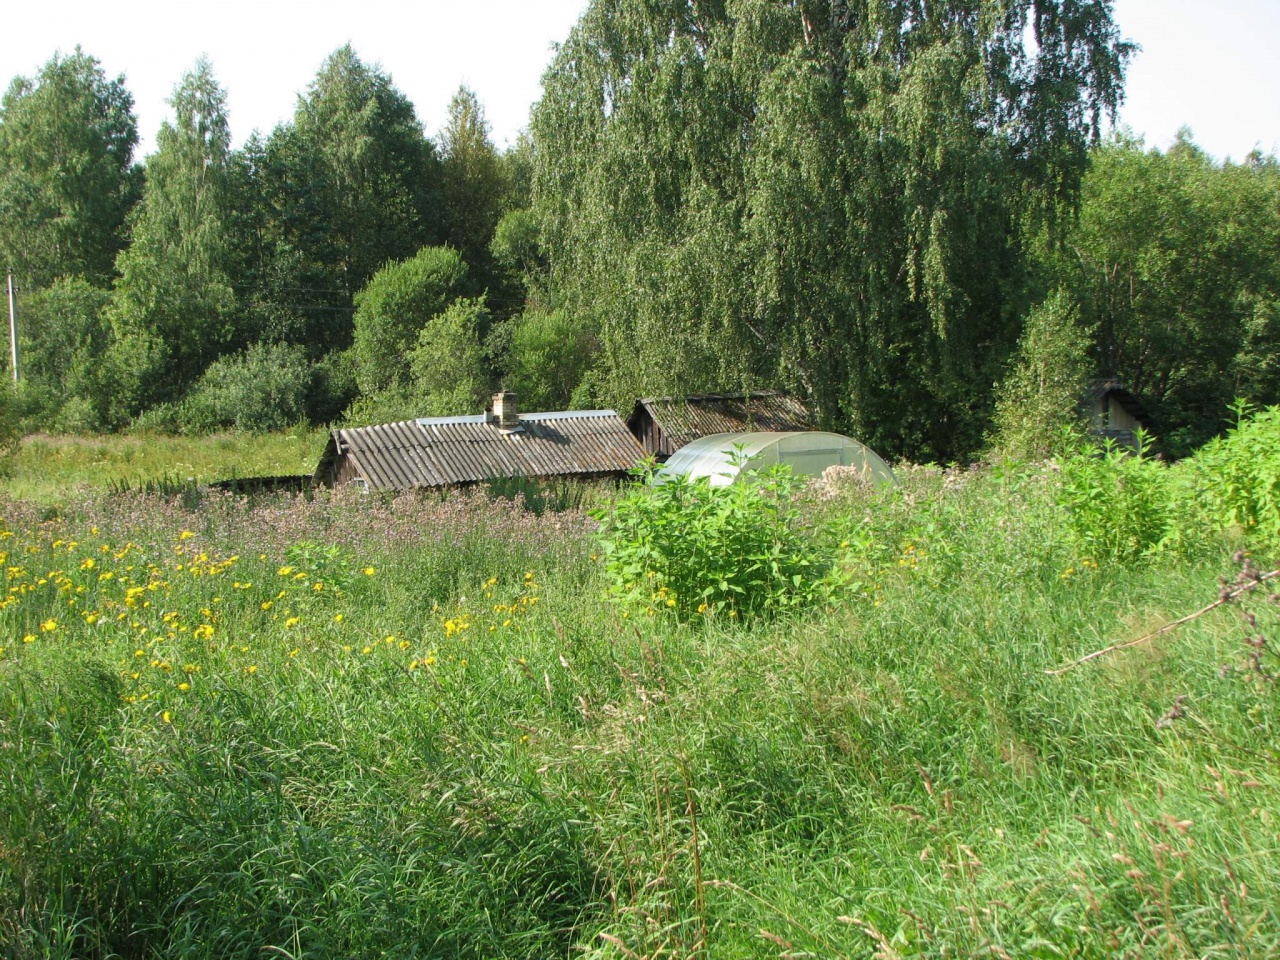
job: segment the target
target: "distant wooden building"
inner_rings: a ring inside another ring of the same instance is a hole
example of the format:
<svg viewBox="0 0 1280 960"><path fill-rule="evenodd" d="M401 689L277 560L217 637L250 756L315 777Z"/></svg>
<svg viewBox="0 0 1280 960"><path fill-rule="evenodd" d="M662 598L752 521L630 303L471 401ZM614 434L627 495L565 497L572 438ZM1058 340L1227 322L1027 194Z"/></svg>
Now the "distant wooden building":
<svg viewBox="0 0 1280 960"><path fill-rule="evenodd" d="M1098 378L1088 382L1082 406L1087 423L1087 429L1092 435L1113 440L1119 445L1137 449L1136 433L1139 429L1150 432L1154 423L1138 399L1121 380L1114 378Z"/></svg>
<svg viewBox="0 0 1280 960"><path fill-rule="evenodd" d="M315 473L316 482L331 486L353 482L366 489L402 490L463 485L514 477L532 478L571 477L583 479L621 477L646 455L617 413L611 410L552 412L519 414L514 392L496 394L491 409L479 415L429 418L333 431Z"/></svg>
<svg viewBox="0 0 1280 960"><path fill-rule="evenodd" d="M812 419L806 407L795 396L775 391L759 391L747 393L704 394L681 397L653 397L639 399L626 423L647 454L663 462L684 445L698 438L715 434L761 431L776 432L806 431L813 429Z"/></svg>

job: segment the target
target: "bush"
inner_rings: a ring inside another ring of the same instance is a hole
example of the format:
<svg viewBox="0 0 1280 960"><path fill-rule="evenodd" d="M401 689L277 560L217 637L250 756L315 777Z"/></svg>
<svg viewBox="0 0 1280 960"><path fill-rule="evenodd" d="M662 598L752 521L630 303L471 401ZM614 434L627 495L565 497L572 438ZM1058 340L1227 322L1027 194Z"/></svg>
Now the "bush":
<svg viewBox="0 0 1280 960"><path fill-rule="evenodd" d="M1172 478L1165 462L1148 458L1108 441L1099 453L1092 445L1080 444L1062 463L1063 483L1060 492L1060 504L1064 507L1081 556L1092 560L1131 561L1156 548L1170 534L1174 491Z"/></svg>
<svg viewBox="0 0 1280 960"><path fill-rule="evenodd" d="M378 271L355 297L354 332L354 350L356 361L356 378L361 391L368 395L407 382L409 373L407 356L419 333L432 318L444 311L460 293L467 274L467 267L456 250L445 247L425 247L407 261L391 264Z"/></svg>
<svg viewBox="0 0 1280 960"><path fill-rule="evenodd" d="M1077 308L1064 291L1058 291L1032 310L1026 319L1022 336L1010 371L999 388L991 446L995 452L1014 459L1035 460L1046 458L1060 452L1063 434L1081 433L1080 401L1086 381L1089 334L1080 326Z"/></svg>
<svg viewBox="0 0 1280 960"><path fill-rule="evenodd" d="M419 334L417 346L409 356L414 398L418 401L418 416L445 416L469 414L482 409L491 387L482 340L491 320L483 298L458 300L428 323Z"/></svg>
<svg viewBox="0 0 1280 960"><path fill-rule="evenodd" d="M704 478L693 480L681 477L642 487L618 499L611 514L601 512L599 538L613 595L624 601L637 603L651 612L668 608L682 615L722 611L731 616L761 614L810 603L824 594L828 583L827 566L801 522L796 499L803 483L782 466L754 476L754 480L715 488Z"/></svg>
<svg viewBox="0 0 1280 960"><path fill-rule="evenodd" d="M1256 534L1273 541L1280 540L1280 407L1272 407L1252 414L1246 402L1238 401L1235 407L1236 425L1225 438L1211 440L1187 464L1193 474L1191 493L1217 527L1238 526L1248 533Z"/></svg>
<svg viewBox="0 0 1280 960"><path fill-rule="evenodd" d="M590 324L563 311L547 312L530 310L509 321L510 335L506 359L506 385L519 395L522 406L530 410L559 410L569 407L599 348L597 337Z"/></svg>
<svg viewBox="0 0 1280 960"><path fill-rule="evenodd" d="M135 421L135 426L181 431L201 432L229 427L251 432L266 432L283 429L305 417L306 401L312 377L312 370L301 347L287 344L254 344L243 353L221 358L210 365L189 394L179 402L154 408Z"/></svg>

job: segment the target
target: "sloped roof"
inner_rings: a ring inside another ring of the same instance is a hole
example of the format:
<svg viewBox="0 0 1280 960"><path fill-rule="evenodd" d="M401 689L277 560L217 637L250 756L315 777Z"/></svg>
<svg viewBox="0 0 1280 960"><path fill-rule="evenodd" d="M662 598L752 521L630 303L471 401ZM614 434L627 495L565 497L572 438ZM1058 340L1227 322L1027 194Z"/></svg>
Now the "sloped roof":
<svg viewBox="0 0 1280 960"><path fill-rule="evenodd" d="M1096 401L1108 396L1115 400L1119 405L1143 425L1150 426L1153 419L1138 399L1129 389L1123 380L1113 377L1095 378L1088 381L1084 395L1085 403Z"/></svg>
<svg viewBox="0 0 1280 960"><path fill-rule="evenodd" d="M669 438L673 451L698 438L714 434L758 431L781 432L807 431L813 426L808 410L801 401L792 395L775 391L758 391L749 393L702 394L683 397L652 397L639 399L628 421L634 430L641 410L646 411Z"/></svg>
<svg viewBox="0 0 1280 960"><path fill-rule="evenodd" d="M334 430L316 471L316 480L327 482L340 456L346 454L354 462L359 474L372 488L397 490L462 484L516 476L533 477L605 474L626 471L646 456L619 416L612 410L520 414L520 428L505 432L482 415L419 419L366 427Z"/></svg>

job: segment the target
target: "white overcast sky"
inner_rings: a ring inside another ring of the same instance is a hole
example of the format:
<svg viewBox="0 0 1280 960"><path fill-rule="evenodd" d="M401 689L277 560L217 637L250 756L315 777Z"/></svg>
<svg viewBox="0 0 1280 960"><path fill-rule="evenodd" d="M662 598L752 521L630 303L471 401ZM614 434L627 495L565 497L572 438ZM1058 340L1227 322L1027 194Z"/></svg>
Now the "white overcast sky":
<svg viewBox="0 0 1280 960"><path fill-rule="evenodd" d="M111 77L123 73L135 100L144 154L151 149L174 84L202 53L208 55L227 94L232 133L239 144L256 128L266 132L293 113L294 105L327 54L349 40L365 61L379 63L413 102L428 133L439 131L452 92L463 82L478 93L499 146L514 142L540 92L540 76L552 57L551 44L563 40L585 6L585 0L444 0L336 2L329 0L227 0L213 5L170 0L46 0L8 5L0 30L0 85L16 75L31 75L57 50L68 52L77 44L100 60ZM1180 126L1190 126L1197 142L1215 157L1240 159L1256 147L1275 154L1280 146L1280 0L1115 0L1115 16L1124 35L1143 46L1130 68L1127 102L1120 119L1153 146L1167 147Z"/></svg>

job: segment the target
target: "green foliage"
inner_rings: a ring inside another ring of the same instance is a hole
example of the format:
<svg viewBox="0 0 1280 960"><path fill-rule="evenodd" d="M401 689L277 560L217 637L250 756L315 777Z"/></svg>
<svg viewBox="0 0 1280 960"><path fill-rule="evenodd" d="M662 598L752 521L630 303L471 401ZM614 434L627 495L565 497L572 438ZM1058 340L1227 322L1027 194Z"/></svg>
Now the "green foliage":
<svg viewBox="0 0 1280 960"><path fill-rule="evenodd" d="M73 431L100 429L107 424L105 409L114 384L105 380L102 359L110 344L110 329L105 319L111 294L80 277L65 277L25 299L21 313L20 331L21 367L26 388L46 391L48 399L38 415L64 429Z"/></svg>
<svg viewBox="0 0 1280 960"><path fill-rule="evenodd" d="M300 285L319 290L322 304L333 290L341 293L332 306L343 307L388 261L403 260L425 245L442 242L438 227L440 164L410 101L378 66L364 63L348 43L329 56L300 100L292 122L276 128L266 145L263 172L265 194L274 210L273 227L284 250L296 252L299 261L291 266ZM344 346L335 330L326 330L325 347Z"/></svg>
<svg viewBox="0 0 1280 960"><path fill-rule="evenodd" d="M12 381L7 378L0 378L0 474L7 475L11 472L13 455L17 449L22 435L18 400Z"/></svg>
<svg viewBox="0 0 1280 960"><path fill-rule="evenodd" d="M1023 248L1042 223L1068 220L1102 115L1115 111L1130 45L1120 41L1108 5L1040 2L934 4L926 15L906 0L815 8L756 0L698 5L601 0L591 3L550 67L532 122L535 149L534 206L549 264L554 305L590 320L602 333L606 402L624 408L640 395L739 386L744 380L792 387L812 401L820 422L840 426L880 450L936 460L963 457L980 447L991 414L991 387L1014 343L1028 271Z"/></svg>
<svg viewBox="0 0 1280 960"><path fill-rule="evenodd" d="M533 292L543 283L546 264L540 246L540 234L535 215L529 209L516 209L508 212L497 222L490 243L489 251L497 264L519 280L526 290Z"/></svg>
<svg viewBox="0 0 1280 960"><path fill-rule="evenodd" d="M438 139L441 161L441 217L444 234L449 244L458 248L464 260L484 277L489 275L489 244L507 203L510 190L505 168L491 140L483 109L473 91L462 85L449 103L447 119Z"/></svg>
<svg viewBox="0 0 1280 960"><path fill-rule="evenodd" d="M320 424L335 421L357 396L356 365L354 349L332 351L323 357L313 368L310 394L307 403L308 419L313 423Z"/></svg>
<svg viewBox="0 0 1280 960"><path fill-rule="evenodd" d="M407 386L410 374L408 355L419 335L431 319L445 310L461 292L468 268L456 250L446 247L424 247L409 259L382 267L356 296L354 323L356 378L361 392L372 394L397 386Z"/></svg>
<svg viewBox="0 0 1280 960"><path fill-rule="evenodd" d="M121 76L109 81L98 60L76 47L71 55L54 54L34 79L15 77L0 104L0 240L0 257L27 289L46 286L59 277L81 277L96 285L104 285L112 276L117 254L123 244L125 218L137 198L139 181L131 162L138 138L132 98Z"/></svg>
<svg viewBox="0 0 1280 960"><path fill-rule="evenodd" d="M409 354L408 359L412 380L412 394L419 402L419 416L445 416L472 413L482 408L491 388L486 355L481 343L492 319L482 298L459 299L424 326L418 336L417 345Z"/></svg>
<svg viewBox="0 0 1280 960"><path fill-rule="evenodd" d="M1244 164L1217 164L1192 144L1185 133L1168 152L1144 151L1141 144L1119 138L1096 150L1082 190L1080 218L1065 246L1053 248L1049 272L1080 304L1083 324L1095 331L1098 372L1121 377L1154 415L1162 433L1161 444L1170 454L1183 457L1221 431L1221 411L1238 394L1262 405L1280 402L1280 384L1273 361L1280 338L1275 316L1280 299L1280 263L1273 254L1280 242L1280 164L1257 156Z"/></svg>
<svg viewBox="0 0 1280 960"><path fill-rule="evenodd" d="M1080 326L1077 309L1065 291L1058 290L1028 314L1011 369L997 390L992 447L1001 455L1020 460L1041 459L1060 452L1064 434L1080 433L1082 427L1080 409L1089 370L1087 357L1088 335Z"/></svg>
<svg viewBox="0 0 1280 960"><path fill-rule="evenodd" d="M1236 526L1248 533L1260 537L1270 546L1280 543L1280 406L1254 412L1243 400L1235 404L1236 424L1224 438L1216 438L1200 449L1186 465L1193 474L1193 483L1190 494L1218 527Z"/></svg>
<svg viewBox="0 0 1280 960"><path fill-rule="evenodd" d="M227 177L230 142L224 91L218 86L208 61L201 59L177 87L170 102L175 114L174 123L165 122L157 136L157 151L147 159L145 195L132 225L131 244L119 257L119 276L110 319L117 338L148 344L132 352L151 361L144 367L137 367L137 404L144 406L179 396L194 382L232 337L236 304L232 278L233 244L226 228L231 206Z"/></svg>
<svg viewBox="0 0 1280 960"><path fill-rule="evenodd" d="M597 332L579 316L560 311L529 310L509 320L503 361L505 386L519 394L521 406L529 410L561 410L569 407L576 391L591 367L599 348Z"/></svg>
<svg viewBox="0 0 1280 960"><path fill-rule="evenodd" d="M1263 956L1280 937L1280 855L1275 840L1280 773L1269 746L1280 729L1280 696L1250 659L1276 622L1260 589L1248 629L1227 609L1060 676L1045 672L1204 606L1228 564L1166 553L1103 571L1080 565L1049 465L945 469L899 465L900 488L888 495L852 483L801 505L807 522L845 527L867 572L867 597L814 605L781 618L651 616L604 600L608 576L586 518L572 509L536 516L476 492L381 499L350 492L252 502L210 494L188 503L140 494L64 499L58 511L7 503L2 515L16 600L0 608L0 845L0 941L13 956L225 958L281 953L323 960L431 954L472 960L655 957L943 957ZM123 454L193 462L216 438L42 441L32 463L55 467L69 456L119 470ZM268 438L221 438L228 456ZM130 578L152 569L149 591Z"/></svg>
<svg viewBox="0 0 1280 960"><path fill-rule="evenodd" d="M599 539L612 594L627 602L652 611L674 610L679 616L719 612L731 617L760 615L811 604L825 594L828 564L802 524L798 499L804 484L785 468L776 468L727 486L712 486L705 477L694 481L682 476L641 487L618 498L611 511L601 512Z"/></svg>
<svg viewBox="0 0 1280 960"><path fill-rule="evenodd" d="M254 344L243 353L221 358L211 364L179 407L179 414L187 430L206 431L229 427L252 432L280 431L305 418L305 403L311 387L312 369L301 347L287 344Z"/></svg>
<svg viewBox="0 0 1280 960"><path fill-rule="evenodd" d="M1119 446L1108 440L1101 450L1082 442L1062 463L1062 485L1058 500L1066 512L1081 557L1093 561L1133 561L1156 549L1171 531L1170 523L1174 492L1167 464Z"/></svg>

